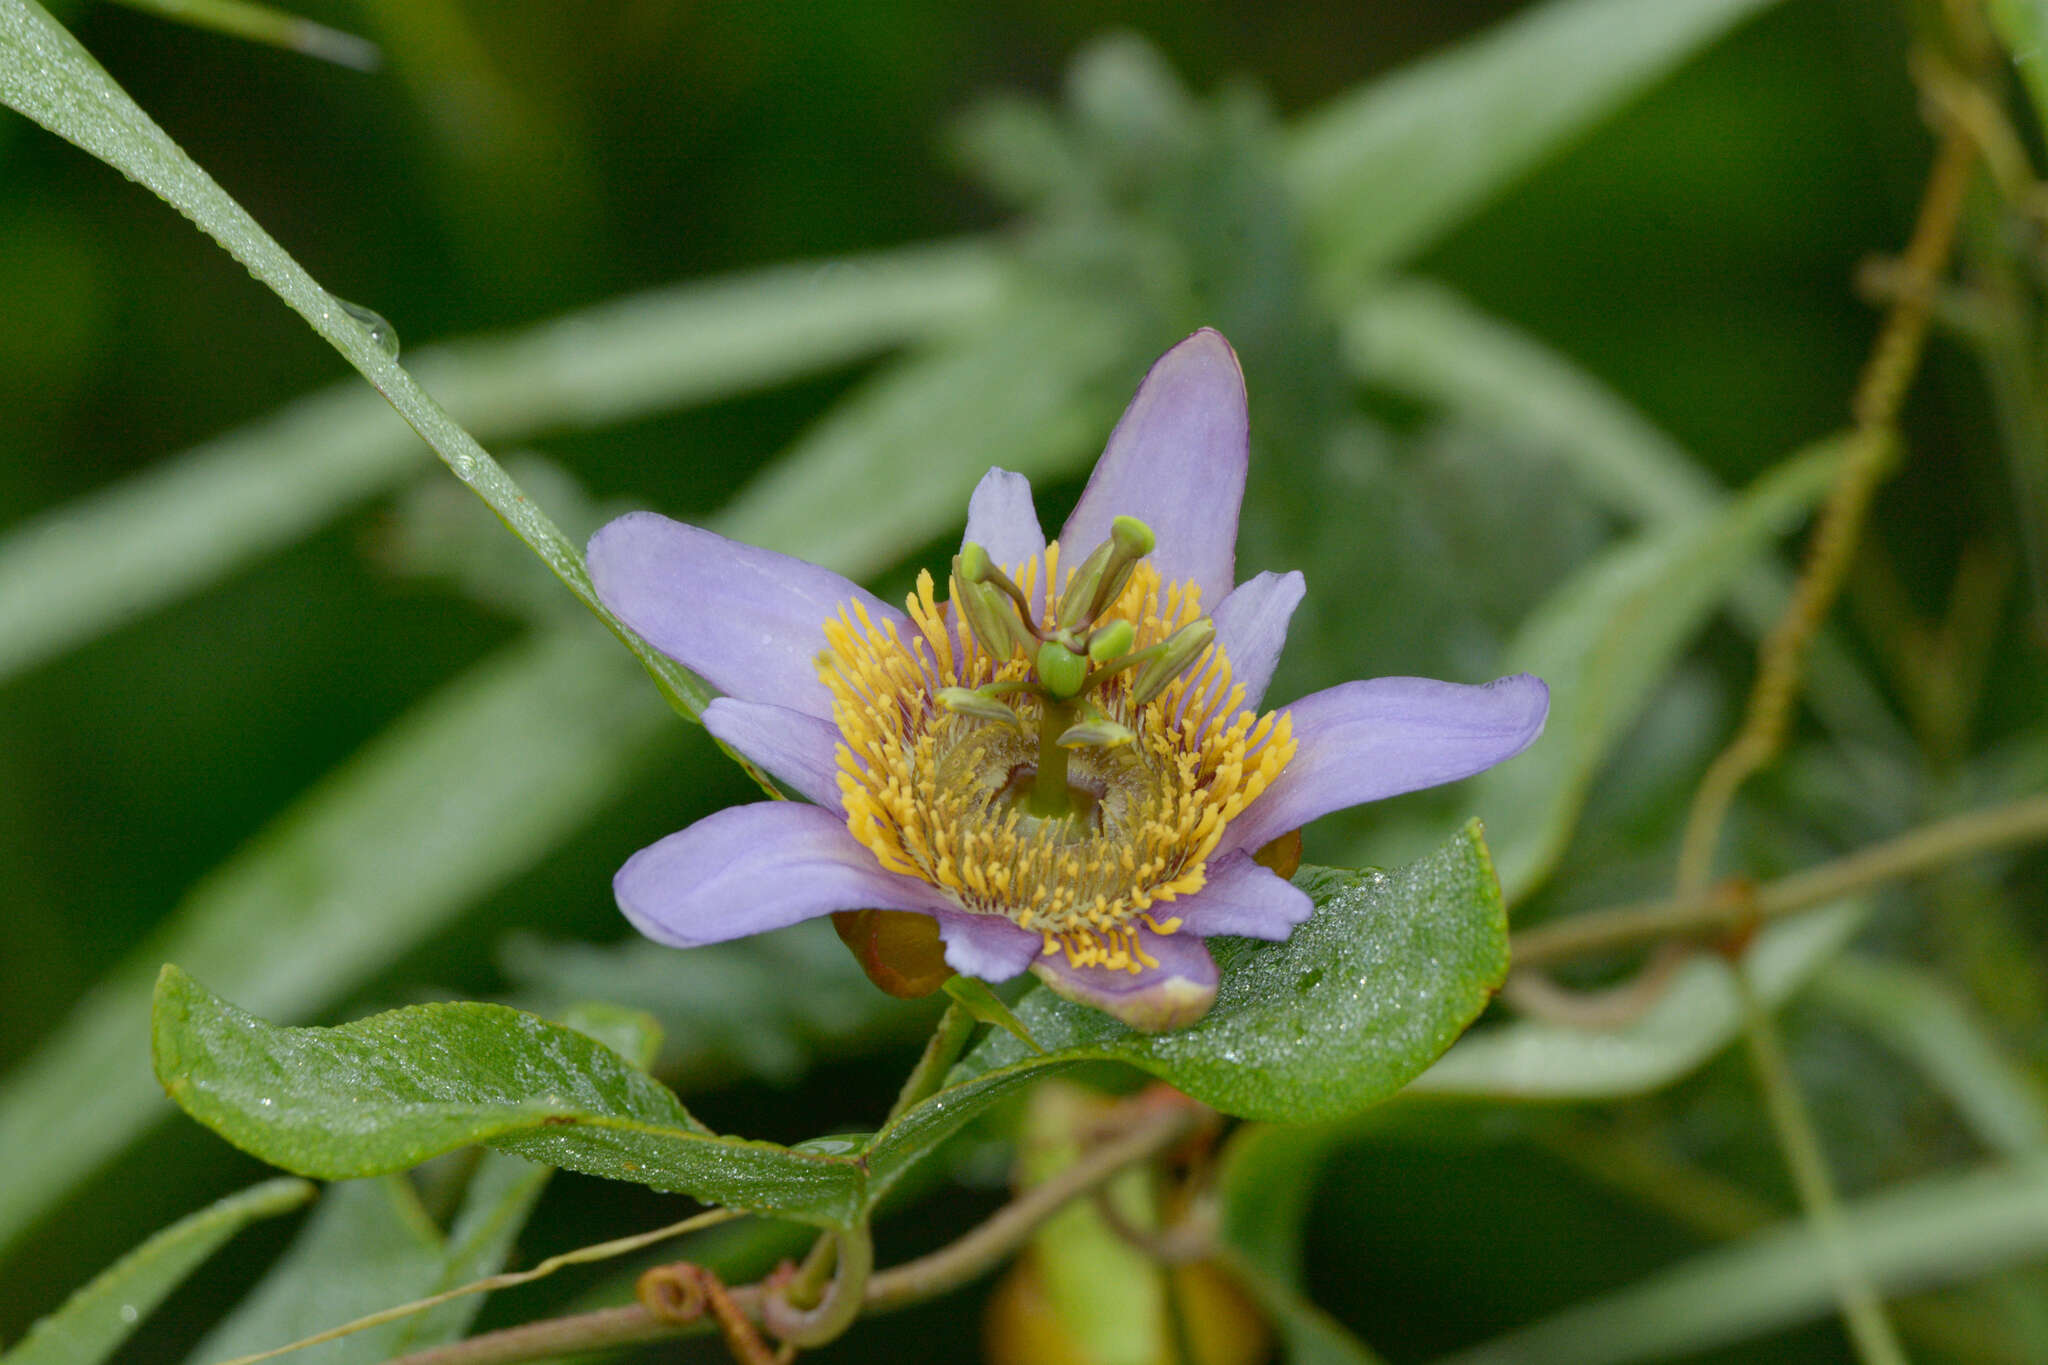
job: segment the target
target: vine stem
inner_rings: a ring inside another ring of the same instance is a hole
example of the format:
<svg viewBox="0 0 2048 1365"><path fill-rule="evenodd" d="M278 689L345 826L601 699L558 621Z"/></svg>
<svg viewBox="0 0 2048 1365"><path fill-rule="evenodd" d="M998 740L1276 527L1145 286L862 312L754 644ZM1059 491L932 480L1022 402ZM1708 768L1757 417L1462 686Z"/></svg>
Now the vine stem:
<svg viewBox="0 0 2048 1365"><path fill-rule="evenodd" d="M1785 1057L1774 1022L1740 963L1729 964L1738 989L1746 1042L1779 1146L1785 1158L1805 1214L1828 1261L1841 1314L1859 1358L1866 1365L1908 1365L1881 1300L1851 1245L1825 1156L1795 1079Z"/></svg>
<svg viewBox="0 0 2048 1365"><path fill-rule="evenodd" d="M1205 1111L1181 1099L1169 1104L1136 1102L1130 1124L1088 1151L1051 1180L1027 1190L980 1225L943 1249L871 1276L860 1306L863 1315L893 1311L945 1293L991 1270L1051 1215L1129 1166L1169 1148L1199 1126ZM387 1365L505 1365L647 1342L711 1329L710 1322L682 1325L663 1322L638 1304L525 1324L395 1358ZM751 1318L760 1316L765 1289L759 1284L735 1287L730 1296Z"/></svg>
<svg viewBox="0 0 2048 1365"><path fill-rule="evenodd" d="M1837 859L1757 886L1726 882L1666 899L1589 912L1520 932L1512 938L1512 959L1518 968L1532 967L1672 936L1730 930L1790 915L1883 883L1932 871L1960 857L2048 839L2048 794L1936 822Z"/></svg>
<svg viewBox="0 0 2048 1365"><path fill-rule="evenodd" d="M1841 589L1874 492L1892 464L1897 445L1896 418L1924 347L1936 282L1950 256L1977 158L1975 141L1959 127L1951 126L1942 137L1900 271L1903 283L1873 347L1851 404L1855 430L1848 456L1820 514L1802 572L1784 611L1759 648L1758 670L1740 730L1704 774L1689 811L1678 858L1676 889L1681 894L1698 890L1708 882L1722 825L1740 786L1777 756L1797 694L1806 650Z"/></svg>

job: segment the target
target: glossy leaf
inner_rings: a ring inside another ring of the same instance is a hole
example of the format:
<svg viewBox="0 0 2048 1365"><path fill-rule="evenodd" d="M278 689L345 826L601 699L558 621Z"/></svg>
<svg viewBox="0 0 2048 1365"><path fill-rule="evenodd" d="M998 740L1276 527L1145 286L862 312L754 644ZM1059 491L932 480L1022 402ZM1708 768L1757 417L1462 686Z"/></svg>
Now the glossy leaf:
<svg viewBox="0 0 2048 1365"><path fill-rule="evenodd" d="M38 1321L12 1349L0 1354L3 1365L95 1365L118 1349L145 1317L224 1242L251 1222L287 1213L312 1199L316 1188L302 1180L277 1178L232 1195L163 1229L73 1294L58 1310Z"/></svg>
<svg viewBox="0 0 2048 1365"><path fill-rule="evenodd" d="M1005 1032L993 1032L956 1067L946 1087L876 1136L867 1158L879 1194L916 1159L981 1111L1035 1076L1085 1061L1116 1060L1153 1074L1228 1114L1300 1123L1354 1113L1396 1092L1439 1056L1489 1001L1507 969L1505 915L1476 821L1432 856L1392 873L1306 868L1295 880L1316 900L1317 912L1284 943L1211 939L1223 978L1211 1013L1186 1029L1159 1035L1137 1034L1109 1016L1035 988L1016 1005L1015 1014L1046 1052L1039 1056Z"/></svg>
<svg viewBox="0 0 2048 1365"><path fill-rule="evenodd" d="M1545 678L1554 699L1543 742L1514 763L1501 765L1473 779L1470 802L1496 818L1506 832L1496 849L1502 882L1510 902L1518 901L1546 878L1564 852L1590 785L1673 662L1717 610L1732 588L1827 491L1841 457L1841 442L1830 440L1789 458L1710 518L1646 533L1607 552L1569 581L1529 619L1506 652L1506 665Z"/></svg>
<svg viewBox="0 0 2048 1365"><path fill-rule="evenodd" d="M1340 283L1349 283L1417 252L1589 127L1773 0L1554 0L1525 10L1475 38L1344 96L1301 121L1285 169L1328 269Z"/></svg>
<svg viewBox="0 0 2048 1365"><path fill-rule="evenodd" d="M151 942L99 986L0 1090L0 1246L148 1125L169 1113L137 1047L148 1031L150 992L162 961L175 959L265 1016L302 1017L333 1002L366 976L389 964L480 896L525 869L587 820L658 751L657 738L673 724L640 677L594 633L558 632L513 645L446 686L304 798L192 892Z"/></svg>
<svg viewBox="0 0 2048 1365"><path fill-rule="evenodd" d="M267 1024L212 995L177 968L167 966L159 982L151 1034L158 1077L175 1101L196 1119L252 1154L300 1173L336 1180L402 1170L443 1152L480 1142L552 1165L690 1195L703 1201L825 1223L843 1222L858 1208L864 1178L853 1160L713 1135L690 1116L673 1093L586 1035L495 1004L457 1003L408 1007L335 1028L288 1028Z"/></svg>

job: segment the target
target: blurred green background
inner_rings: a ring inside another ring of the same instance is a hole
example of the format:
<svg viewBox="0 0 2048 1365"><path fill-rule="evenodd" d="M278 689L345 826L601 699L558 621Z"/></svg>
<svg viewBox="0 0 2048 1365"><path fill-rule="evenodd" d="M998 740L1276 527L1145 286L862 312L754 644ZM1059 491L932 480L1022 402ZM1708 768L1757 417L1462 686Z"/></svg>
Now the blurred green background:
<svg viewBox="0 0 2048 1365"><path fill-rule="evenodd" d="M1511 666L1518 629L1571 575L1651 515L1588 485L1549 427L1419 380L1351 311L1388 269L1436 282L1579 367L1667 436L1700 488L1737 488L1842 425L1877 319L1858 267L1904 244L1930 152L1906 58L1941 10L1862 0L1768 4L1641 83L1372 257L1372 186L1335 233L1302 206L1288 140L1350 92L1534 9L1500 0L1356 5L1049 3L309 0L299 12L378 42L385 62L366 74L97 3L57 12L133 97L331 291L381 312L414 355L681 282L793 263L761 306L815 339L806 297L907 279L931 290L871 336L722 383L717 324L643 354L652 399L452 405L575 538L627 506L821 546L892 590L956 536L960 490L990 462L1035 466L1041 516L1054 526L1148 359L1197 324L1219 325L1240 348L1251 392L1255 456L1240 570L1304 568L1312 590L1275 697L1381 672L1483 680ZM271 1013L326 1021L451 992L542 1005L612 990L666 1015L669 1072L712 1126L785 1141L874 1122L926 1015L881 1001L817 938L692 966L672 955L585 956L624 937L607 883L631 850L750 790L701 734L675 720L576 609L278 300L156 198L11 113L0 133L0 547L231 430L286 444L365 429L405 455L315 516L286 491L251 496L242 519L287 529L188 594L111 611L0 676L0 1075L104 1005L95 982L143 980L179 907L226 899L216 938L323 887L352 845L394 880L361 892L411 924L322 922L345 966L294 965ZM1859 688L1737 812L1740 865L1775 872L1966 805L2037 789L2044 743L2041 605L2025 563L2040 526L2031 369L1994 402L1978 349L1940 341L1914 394L1906 468L1884 490L1836 649ZM1584 1110L1411 1106L1330 1168L1308 1219L1308 1288L1391 1360L1429 1359L1613 1288L1727 1235L1585 1173L1573 1125L1650 1143L1781 1214L1794 1206L1739 1057L1725 1057L1669 1090ZM1557 875L1529 894L1528 918L1662 891L1686 795L1740 711L1754 638L1725 616L1699 632L1622 731ZM25 1195L1 1240L0 1342L149 1230L260 1171L153 1098L107 1124L172 1120ZM343 825L301 861L306 802L346 802L352 762L404 749L451 693L525 667L548 675L514 710L557 736L480 779L423 743L401 784L433 811L479 783L533 784L506 823L429 838ZM1851 1192L1937 1169L1973 1147L1931 1091L1839 1018L1792 1013L1795 1054ZM1940 967L2030 1069L2041 1065L2040 857L1940 887L1963 930L1930 945L1912 907L1886 904L1867 942ZM1989 683L1929 721L1899 677L1902 622L1935 618L1973 554L2000 576L1973 665ZM1344 864L1405 859L1474 811L1500 836L1533 813L1487 807L1469 787L1356 814L1309 832L1310 859ZM250 1283L291 1227L254 1232L177 1297L124 1359L175 1360ZM561 1176L528 1239L550 1249L658 1222L674 1202ZM972 1358L979 1290L855 1334L822 1359ZM914 1250L993 1204L1003 1167L999 1124L891 1235ZM2038 228L1979 205L1965 257L2036 286ZM1839 1327L1825 1318L1696 1359L1847 1360ZM1962 1360L2048 1337L2020 1281L1994 1331L1918 1338ZM250 425L327 386L363 392L270 430ZM891 406L938 394L962 410L921 424ZM889 254L961 238L960 256ZM1548 83L1582 79L1565 52Z"/></svg>

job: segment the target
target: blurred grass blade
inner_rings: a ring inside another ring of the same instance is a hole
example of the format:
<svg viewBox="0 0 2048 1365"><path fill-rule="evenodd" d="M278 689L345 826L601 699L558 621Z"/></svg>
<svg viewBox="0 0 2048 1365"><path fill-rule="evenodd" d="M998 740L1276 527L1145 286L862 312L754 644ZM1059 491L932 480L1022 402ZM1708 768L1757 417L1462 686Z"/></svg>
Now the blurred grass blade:
<svg viewBox="0 0 2048 1365"><path fill-rule="evenodd" d="M1604 1296L1445 1359L1441 1365L1613 1365L1702 1353L1835 1312L1828 1262L1805 1225L1784 1225L1731 1246L1705 1253ZM1961 1173L1946 1172L1851 1202L1844 1209L1847 1231L1881 1293L1901 1293L1953 1283L2048 1256L2048 1163L2034 1161Z"/></svg>
<svg viewBox="0 0 2048 1365"><path fill-rule="evenodd" d="M1343 321L1343 347L1352 369L1360 378L1450 409L1501 432L1511 450L1533 448L1568 468L1592 497L1616 515L1634 523L1667 524L1706 517L1725 509L1729 497L1676 442L1598 380L1559 352L1434 282L1407 279L1374 289ZM1886 702L1838 638L1824 627L1811 646L1805 700L1834 732L1893 753L1910 752L1913 743ZM1736 584L1730 604L1738 619L1759 638L1775 623L1790 594L1790 575L1773 562L1757 564Z"/></svg>
<svg viewBox="0 0 2048 1365"><path fill-rule="evenodd" d="M1737 1036L1741 1024L1740 1001L1724 961L1701 956L1683 966L1652 1007L1632 1023L1619 1029L1578 1028L1528 1018L1472 1032L1409 1087L1409 1093L1546 1101L1608 1099L1651 1092L1682 1078L1710 1059ZM1766 928L1752 943L1743 961L1757 995L1771 1007L1783 1002L1848 941L1863 922L1862 906L1843 902Z"/></svg>
<svg viewBox="0 0 2048 1365"><path fill-rule="evenodd" d="M1726 495L1678 444L1592 376L1553 349L1486 313L1441 284L1404 278L1372 289L1342 320L1342 344L1347 362L1361 378L1472 416L1560 460L1606 508L1634 522L1685 521L1712 510Z"/></svg>
<svg viewBox="0 0 2048 1365"><path fill-rule="evenodd" d="M147 1032L149 994L160 963L173 958L270 1017L303 1018L324 1008L582 827L653 756L670 723L640 678L592 631L546 635L505 649L421 704L329 777L193 890L154 937L88 995L0 1089L0 1248L150 1124L170 1112L136 1045Z"/></svg>
<svg viewBox="0 0 2048 1365"><path fill-rule="evenodd" d="M906 360L868 381L726 507L717 522L720 532L743 541L788 550L859 576L897 561L921 540L957 526L976 482L993 465L1036 478L1080 472L1099 450L1122 398L1143 367L1136 339L1109 308L1048 302L1015 306L981 329ZM787 527L804 526L803 539L789 543Z"/></svg>
<svg viewBox="0 0 2048 1365"><path fill-rule="evenodd" d="M831 262L793 265L630 295L505 336L474 338L418 351L414 368L459 419L487 441L593 427L767 387L953 330L991 313L1003 293L1005 270L993 248L967 241ZM428 467L415 436L376 394L350 382L301 399L261 421L171 457L140 473L0 535L0 680L125 623L296 539Z"/></svg>
<svg viewBox="0 0 2048 1365"><path fill-rule="evenodd" d="M331 1183L294 1241L234 1312L207 1334L188 1358L190 1365L202 1365L270 1349L394 1304L420 1297L422 1287L436 1282L447 1252L442 1234L422 1207L411 1184L397 1176ZM370 1330L293 1358L328 1365L372 1365L398 1352L394 1325Z"/></svg>
<svg viewBox="0 0 2048 1365"><path fill-rule="evenodd" d="M381 61L377 45L358 36L337 30L276 8L243 0L116 0L125 6L178 22L269 45L363 71L375 70Z"/></svg>
<svg viewBox="0 0 2048 1365"><path fill-rule="evenodd" d="M37 1322L14 1348L0 1354L0 1365L95 1365L115 1352L160 1302L228 1239L251 1222L284 1214L313 1198L315 1186L299 1179L275 1179L224 1198L157 1233L76 1292L58 1310Z"/></svg>
<svg viewBox="0 0 2048 1365"><path fill-rule="evenodd" d="M184 213L299 314L381 393L462 482L473 490L565 585L638 659L674 708L693 719L709 700L709 690L688 671L641 640L599 601L577 547L397 360L391 336L378 334L354 307L328 293L144 113L72 37L32 0L0 0L0 100L130 176Z"/></svg>
<svg viewBox="0 0 2048 1365"><path fill-rule="evenodd" d="M2031 99L2039 131L2048 131L2048 4L2041 0L1987 0L1986 11L1999 41L2007 50L2016 73Z"/></svg>
<svg viewBox="0 0 2048 1365"><path fill-rule="evenodd" d="M1342 97L1299 122L1284 169L1334 288L1341 292L1362 278L1417 253L1592 125L1772 0L1548 0L1471 39Z"/></svg>
<svg viewBox="0 0 2048 1365"><path fill-rule="evenodd" d="M1867 1030L1915 1066L1949 1100L1977 1137L1996 1153L2016 1157L2038 1155L2048 1148L2048 1098L2037 1079L1995 1041L1989 1024L1966 999L1930 973L1907 964L1847 954L1830 964L1815 981L1816 998L1831 1010Z"/></svg>
<svg viewBox="0 0 2048 1365"><path fill-rule="evenodd" d="M1554 702L1544 740L1515 763L1502 765L1473 780L1470 803L1497 824L1496 860L1511 905L1546 880L1568 844L1590 785L1669 669L1740 580L1825 493L1841 460L1842 441L1831 438L1790 457L1708 519L1653 530L1607 551L1573 576L1529 617L1505 653L1505 667L1533 672L1549 682Z"/></svg>

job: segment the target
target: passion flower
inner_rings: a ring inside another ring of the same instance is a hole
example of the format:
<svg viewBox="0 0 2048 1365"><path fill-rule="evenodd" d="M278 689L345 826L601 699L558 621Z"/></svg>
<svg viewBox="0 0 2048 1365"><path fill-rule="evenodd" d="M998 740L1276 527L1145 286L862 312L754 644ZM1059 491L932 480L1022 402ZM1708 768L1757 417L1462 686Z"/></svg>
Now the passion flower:
<svg viewBox="0 0 2048 1365"><path fill-rule="evenodd" d="M932 917L952 969L993 982L1031 969L1057 991L1151 1032L1192 1023L1214 1000L1218 972L1202 940L1215 933L1282 939L1313 910L1307 896L1254 857L1263 846L1336 809L1468 776L1521 751L1541 732L1548 690L1527 674L1476 687L1409 677L1345 683L1269 713L1259 709L1305 583L1298 571L1234 582L1234 545L1247 464L1246 394L1235 356L1219 334L1204 329L1166 353L1139 387L1058 542L1046 544L1024 478L992 469L976 490L943 598L927 572L899 612L834 572L648 513L627 514L593 537L588 562L601 599L630 627L725 693L703 713L711 732L816 804L769 802L722 810L634 855L614 879L620 908L650 938L688 948L839 911L908 911Z"/></svg>

